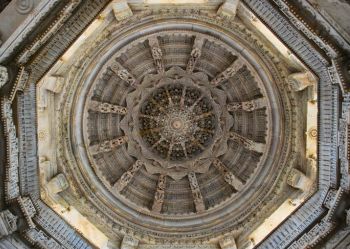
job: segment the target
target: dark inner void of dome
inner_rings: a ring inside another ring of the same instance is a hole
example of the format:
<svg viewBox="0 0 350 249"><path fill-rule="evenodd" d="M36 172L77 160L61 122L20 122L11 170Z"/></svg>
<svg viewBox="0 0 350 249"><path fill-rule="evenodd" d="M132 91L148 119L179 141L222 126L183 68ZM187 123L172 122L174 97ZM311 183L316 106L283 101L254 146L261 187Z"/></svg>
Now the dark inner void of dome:
<svg viewBox="0 0 350 249"><path fill-rule="evenodd" d="M209 98L199 89L193 86L189 86L181 83L175 82L175 83L162 86L153 91L144 101L141 106L139 116L139 131L142 138L145 143L156 156L172 161L181 161L194 158L200 154L212 143L217 124L217 115L215 114L213 106Z"/></svg>

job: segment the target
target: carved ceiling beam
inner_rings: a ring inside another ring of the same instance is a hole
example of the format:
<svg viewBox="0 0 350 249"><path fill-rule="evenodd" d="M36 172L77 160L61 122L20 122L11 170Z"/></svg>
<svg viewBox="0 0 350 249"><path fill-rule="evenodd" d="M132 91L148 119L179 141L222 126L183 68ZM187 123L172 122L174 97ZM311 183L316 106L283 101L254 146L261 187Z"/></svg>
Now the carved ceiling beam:
<svg viewBox="0 0 350 249"><path fill-rule="evenodd" d="M229 170L223 162L222 163L218 158L214 159L213 164L219 171L224 177L224 180L238 191L242 189L243 188L243 184L241 180L239 179L230 171Z"/></svg>
<svg viewBox="0 0 350 249"><path fill-rule="evenodd" d="M196 210L198 213L206 211L205 210L205 206L203 198L201 193L200 190L196 176L197 175L193 172L188 173L188 177L192 193Z"/></svg>
<svg viewBox="0 0 350 249"><path fill-rule="evenodd" d="M227 110L230 112L234 112L240 110L246 111L249 112L265 107L267 105L265 97L252 100L243 102L237 102L231 103L227 105Z"/></svg>
<svg viewBox="0 0 350 249"><path fill-rule="evenodd" d="M226 80L227 80L235 75L244 65L244 63L243 61L239 56L228 68L216 76L211 82L212 85L218 86L219 85Z"/></svg>
<svg viewBox="0 0 350 249"><path fill-rule="evenodd" d="M91 149L92 153L95 154L103 152L108 152L124 144L128 141L128 137L126 136L122 136L111 140L107 140L103 142L100 144L92 145L90 149Z"/></svg>
<svg viewBox="0 0 350 249"><path fill-rule="evenodd" d="M249 150L255 151L260 153L264 153L263 152L265 148L265 144L256 142L247 138L243 137L243 136L231 131L229 135L229 139L233 140L239 143L244 147Z"/></svg>
<svg viewBox="0 0 350 249"><path fill-rule="evenodd" d="M159 74L164 73L165 70L163 62L163 57L162 59L163 54L159 44L157 37L150 37L152 38L148 38L150 48L151 48L152 57L153 57L155 65Z"/></svg>
<svg viewBox="0 0 350 249"><path fill-rule="evenodd" d="M127 108L123 107L124 106L115 105L108 103L105 102L91 101L89 105L89 109L93 111L104 113L113 113L122 115L126 115L127 113Z"/></svg>
<svg viewBox="0 0 350 249"><path fill-rule="evenodd" d="M154 200L152 207L152 211L158 213L160 213L161 212L164 200L164 197L166 185L166 175L162 174L159 175L158 181L157 188L155 193Z"/></svg>
<svg viewBox="0 0 350 249"><path fill-rule="evenodd" d="M111 70L121 79L131 86L134 87L135 83L136 85L136 80L132 74L119 63L115 61L110 65Z"/></svg>
<svg viewBox="0 0 350 249"><path fill-rule="evenodd" d="M201 52L204 41L203 37L197 36L195 39L191 53L190 59L189 59L186 70L187 70L188 73L192 73L195 67L195 66L199 59L201 55Z"/></svg>
<svg viewBox="0 0 350 249"><path fill-rule="evenodd" d="M138 160L137 160L128 171L125 172L120 178L113 186L113 188L120 192L128 185L134 176L144 164L142 161Z"/></svg>

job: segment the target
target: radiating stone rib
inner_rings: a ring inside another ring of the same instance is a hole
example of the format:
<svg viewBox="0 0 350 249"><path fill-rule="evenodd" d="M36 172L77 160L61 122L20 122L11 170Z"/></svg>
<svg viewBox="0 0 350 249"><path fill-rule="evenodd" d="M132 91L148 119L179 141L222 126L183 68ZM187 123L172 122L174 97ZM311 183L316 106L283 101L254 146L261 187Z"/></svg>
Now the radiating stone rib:
<svg viewBox="0 0 350 249"><path fill-rule="evenodd" d="M227 105L227 110L230 112L234 112L240 110L246 111L249 112L265 107L267 105L265 97L252 100L243 102L237 102L231 103Z"/></svg>
<svg viewBox="0 0 350 249"><path fill-rule="evenodd" d="M201 212L205 211L205 206L203 198L201 193L200 190L196 176L197 175L193 172L188 173L188 177L192 194L193 197L196 210L198 213Z"/></svg>
<svg viewBox="0 0 350 249"><path fill-rule="evenodd" d="M165 69L164 70L163 57L162 59L163 54L158 41L157 37L151 37L147 40L149 40L149 45L151 49L152 56L154 60L154 63L157 69L157 72L160 73L164 73Z"/></svg>
<svg viewBox="0 0 350 249"><path fill-rule="evenodd" d="M127 108L122 106L110 104L110 103L94 101L91 101L89 105L89 109L97 112L106 113L114 113L122 115L126 115L127 113Z"/></svg>
<svg viewBox="0 0 350 249"><path fill-rule="evenodd" d="M132 74L119 63L115 61L110 65L111 70L121 79L127 83L131 86L134 87L136 83L136 80Z"/></svg>
<svg viewBox="0 0 350 249"><path fill-rule="evenodd" d="M165 191L166 185L166 175L162 174L161 173L158 179L157 188L155 194L153 203L152 207L152 211L156 213L160 213L161 212L164 200Z"/></svg>
<svg viewBox="0 0 350 249"><path fill-rule="evenodd" d="M203 47L204 39L201 37L196 37L194 42L192 51L191 52L189 60L187 66L186 70L188 73L192 73L195 67L195 66L199 59L201 55L202 45Z"/></svg>
<svg viewBox="0 0 350 249"><path fill-rule="evenodd" d="M244 147L249 150L255 151L261 153L263 153L265 149L265 144L257 142L254 141L244 137L243 136L231 131L229 135L229 139L236 141L242 145Z"/></svg>
<svg viewBox="0 0 350 249"><path fill-rule="evenodd" d="M216 158L213 162L213 166L215 166L224 177L224 180L238 191L242 189L243 185L243 184L240 179L237 178L232 172L227 169L226 165Z"/></svg>
<svg viewBox="0 0 350 249"><path fill-rule="evenodd" d="M126 136L122 136L111 140L107 140L99 144L93 145L90 147L90 151L94 154L105 152L108 152L124 144L128 141L128 137Z"/></svg>
<svg viewBox="0 0 350 249"><path fill-rule="evenodd" d="M113 187L116 191L121 192L130 182L134 176L140 169L144 164L142 161L138 160L131 166L131 168L123 174L120 178L113 186Z"/></svg>
<svg viewBox="0 0 350 249"><path fill-rule="evenodd" d="M244 65L244 64L243 60L239 57L231 64L231 66L227 68L227 69L216 76L210 83L214 85L217 86L219 85L226 80L234 76Z"/></svg>

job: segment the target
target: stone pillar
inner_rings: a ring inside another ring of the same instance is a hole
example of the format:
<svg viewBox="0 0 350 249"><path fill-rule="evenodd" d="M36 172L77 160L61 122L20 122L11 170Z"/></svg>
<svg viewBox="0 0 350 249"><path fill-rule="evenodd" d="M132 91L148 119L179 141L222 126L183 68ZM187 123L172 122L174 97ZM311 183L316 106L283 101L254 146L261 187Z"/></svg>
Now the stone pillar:
<svg viewBox="0 0 350 249"><path fill-rule="evenodd" d="M48 182L47 187L48 191L52 194L57 194L65 190L69 187L69 184L64 174L61 173L59 174L53 178Z"/></svg>
<svg viewBox="0 0 350 249"><path fill-rule="evenodd" d="M11 234L17 230L17 216L13 215L9 210L5 210L5 211L0 212L0 239Z"/></svg>
<svg viewBox="0 0 350 249"><path fill-rule="evenodd" d="M239 0L226 0L221 6L218 11L217 14L223 17L231 18L234 19L237 13L237 9L239 2Z"/></svg>

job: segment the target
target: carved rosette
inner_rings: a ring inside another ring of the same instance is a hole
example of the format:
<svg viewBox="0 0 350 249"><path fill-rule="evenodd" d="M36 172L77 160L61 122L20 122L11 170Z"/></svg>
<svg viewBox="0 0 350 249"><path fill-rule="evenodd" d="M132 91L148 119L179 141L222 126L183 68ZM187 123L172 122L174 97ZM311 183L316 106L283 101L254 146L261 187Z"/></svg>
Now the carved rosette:
<svg viewBox="0 0 350 249"><path fill-rule="evenodd" d="M157 74L147 76L136 90L129 93L126 99L128 114L121 120L121 128L130 139L127 149L129 155L144 161L146 169L150 174L165 174L178 181L191 172L204 173L208 171L213 158L223 155L227 152L228 134L233 124L233 119L226 109L226 95L223 91L210 85L207 74L199 73L189 74L179 67L169 69L166 73L161 75Z"/></svg>

